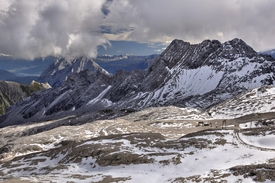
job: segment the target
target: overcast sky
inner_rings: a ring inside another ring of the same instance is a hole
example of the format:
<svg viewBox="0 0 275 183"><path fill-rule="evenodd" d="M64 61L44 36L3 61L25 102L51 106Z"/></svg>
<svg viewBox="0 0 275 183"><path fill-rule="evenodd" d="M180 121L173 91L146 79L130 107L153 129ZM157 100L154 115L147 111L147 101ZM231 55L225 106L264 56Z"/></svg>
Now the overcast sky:
<svg viewBox="0 0 275 183"><path fill-rule="evenodd" d="M274 9L275 5L275 0L158 0L0 0L0 53L12 55L21 58L31 58L55 54L75 56L85 55L94 58L97 54L97 48L99 45L110 46L110 40L136 41L151 44L155 42L160 43L167 44L174 39L181 39L193 43L199 43L206 39L217 39L223 42L237 37L242 39L257 51L259 51L275 48L275 13Z"/></svg>

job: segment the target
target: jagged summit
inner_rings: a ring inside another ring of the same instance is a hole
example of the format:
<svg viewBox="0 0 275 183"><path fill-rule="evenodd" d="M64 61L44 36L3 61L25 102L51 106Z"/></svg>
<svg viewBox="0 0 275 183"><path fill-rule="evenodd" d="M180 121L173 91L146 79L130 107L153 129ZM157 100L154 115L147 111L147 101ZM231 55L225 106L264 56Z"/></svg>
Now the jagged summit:
<svg viewBox="0 0 275 183"><path fill-rule="evenodd" d="M241 39L235 38L235 39L222 43L217 40L205 40L201 43L197 44L191 44L188 42L176 39L172 41L170 45L166 49L160 56L160 59L152 65L149 71L157 70L159 68L163 68L167 67L170 69L178 63L181 63L181 67L189 68L190 69L194 69L202 66L212 64L209 62L214 60L213 59L220 57L228 59L234 59L240 57L246 57L251 58L259 55L255 51Z"/></svg>
<svg viewBox="0 0 275 183"><path fill-rule="evenodd" d="M235 38L234 40L228 41L223 44L223 51L222 53L228 56L234 56L235 58L241 56L246 56L250 58L251 58L258 55L256 51L248 45L241 39ZM233 51L234 55L232 53Z"/></svg>

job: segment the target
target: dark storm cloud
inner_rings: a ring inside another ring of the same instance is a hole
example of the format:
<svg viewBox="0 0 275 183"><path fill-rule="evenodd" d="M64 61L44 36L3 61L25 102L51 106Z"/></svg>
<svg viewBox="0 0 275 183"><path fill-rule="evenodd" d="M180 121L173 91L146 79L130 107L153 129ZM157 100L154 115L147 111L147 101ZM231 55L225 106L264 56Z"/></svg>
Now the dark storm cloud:
<svg viewBox="0 0 275 183"><path fill-rule="evenodd" d="M0 52L24 58L31 58L53 54L68 55L75 56L84 55L94 57L97 53L97 47L100 45L108 45L110 40L127 40L143 42L169 42L175 38L181 39L195 43L203 41L205 39L217 39L223 42L237 37L242 39L252 46L257 50L262 50L270 48L275 48L275 26L273 25L275 21L274 0L168 0L59 0L12 0L8 1L4 0L0 0Z"/></svg>

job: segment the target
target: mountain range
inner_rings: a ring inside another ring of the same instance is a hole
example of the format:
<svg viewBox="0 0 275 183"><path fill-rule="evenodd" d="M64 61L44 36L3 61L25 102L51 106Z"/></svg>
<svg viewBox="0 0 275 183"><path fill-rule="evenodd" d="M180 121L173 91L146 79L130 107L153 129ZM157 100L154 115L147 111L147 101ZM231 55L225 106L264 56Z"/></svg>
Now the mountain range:
<svg viewBox="0 0 275 183"><path fill-rule="evenodd" d="M1 69L8 71L14 74L19 77L29 76L38 77L39 77L42 72L48 68L48 66L56 60L56 57L50 56L43 58L39 58L32 60L24 60L12 57L13 56L5 55L1 55L0 53L0 59Z"/></svg>
<svg viewBox="0 0 275 183"><path fill-rule="evenodd" d="M39 76L47 74L49 71L49 67L53 69L55 62L59 62L65 58L50 56L43 58L39 58L32 60L24 60L15 58L11 56L5 55L0 55L0 62L1 66L0 75L0 80L5 80L17 82L24 84L30 84L32 80L38 80ZM101 67L108 71L109 73L114 74L118 71L121 70L131 71L137 69L146 70L158 55L141 56L127 55L103 55L96 58L90 59L97 63ZM68 58L65 60L74 60L74 58ZM63 74L68 74L67 72Z"/></svg>
<svg viewBox="0 0 275 183"><path fill-rule="evenodd" d="M39 82L47 82L53 87L59 87L65 82L67 77L74 73L79 73L79 72L87 69L93 72L100 70L108 75L112 75L121 70L128 71L137 70L135 69L143 70L147 70L152 63L159 55L141 56L126 55L112 56L105 56L100 56L94 59L82 57L78 58L62 58L58 59L53 63L42 73L38 79Z"/></svg>
<svg viewBox="0 0 275 183"><path fill-rule="evenodd" d="M261 52L260 53L260 54L267 55L269 55L273 57L274 59L275 57L275 49L272 49L267 51Z"/></svg>
<svg viewBox="0 0 275 183"><path fill-rule="evenodd" d="M206 40L199 44L192 44L179 40L174 40L167 48L154 62L148 70L120 71L113 75L100 67L90 59L82 57L80 58L63 58L53 64L45 73L46 78L55 77L62 80L58 87L36 93L17 105L12 107L5 117L1 124L3 126L34 121L39 121L47 119L56 119L63 116L74 115L81 115L83 121L98 119L110 118L124 114L116 111L135 111L151 107L174 105L180 107L191 107L204 110L210 107L251 89L265 85L272 85L275 79L274 72L274 60L271 56L265 55L260 55L242 40L238 38L222 43L216 40ZM58 75L58 71L65 71L72 74L68 76L67 74ZM89 67L94 68L91 70L84 70ZM81 72L72 73L77 70Z"/></svg>
<svg viewBox="0 0 275 183"><path fill-rule="evenodd" d="M18 76L15 74L11 72L7 71L3 69L1 69L0 72L0 81L11 81L16 82L21 84L25 84L27 85L31 84L32 81L37 80L38 80L38 77L36 76Z"/></svg>

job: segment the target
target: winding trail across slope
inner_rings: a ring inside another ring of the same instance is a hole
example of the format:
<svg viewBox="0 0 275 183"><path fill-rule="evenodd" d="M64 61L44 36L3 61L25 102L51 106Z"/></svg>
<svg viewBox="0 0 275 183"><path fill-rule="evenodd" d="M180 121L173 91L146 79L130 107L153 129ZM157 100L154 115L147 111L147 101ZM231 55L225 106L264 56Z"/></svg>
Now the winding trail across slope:
<svg viewBox="0 0 275 183"><path fill-rule="evenodd" d="M253 148L263 151L275 151L275 149L263 147L256 146L251 144L246 143L240 136L239 134L241 133L241 130L235 130L234 132L234 136L238 141L239 142L242 144L251 148Z"/></svg>

